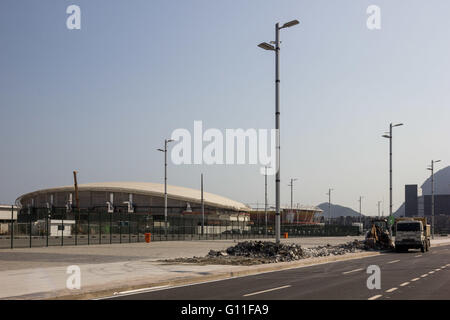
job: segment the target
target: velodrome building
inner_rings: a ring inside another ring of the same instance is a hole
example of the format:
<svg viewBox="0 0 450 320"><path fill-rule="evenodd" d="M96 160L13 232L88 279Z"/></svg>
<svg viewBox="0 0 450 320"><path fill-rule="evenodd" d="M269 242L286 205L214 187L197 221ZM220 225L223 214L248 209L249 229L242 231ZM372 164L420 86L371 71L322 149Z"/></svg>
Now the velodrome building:
<svg viewBox="0 0 450 320"><path fill-rule="evenodd" d="M80 210L106 210L110 208L115 212L120 211L124 212L131 211L135 213L151 213L157 215L164 214L164 184L140 182L108 182L104 183L78 184L79 206ZM20 196L16 201L23 209L30 208L43 208L48 207L73 209L76 205L74 185L34 191ZM168 215L179 215L184 213L201 212L201 190L169 185L167 189L168 199ZM216 215L246 213L252 210L244 204L212 193L204 192L203 196L205 211Z"/></svg>

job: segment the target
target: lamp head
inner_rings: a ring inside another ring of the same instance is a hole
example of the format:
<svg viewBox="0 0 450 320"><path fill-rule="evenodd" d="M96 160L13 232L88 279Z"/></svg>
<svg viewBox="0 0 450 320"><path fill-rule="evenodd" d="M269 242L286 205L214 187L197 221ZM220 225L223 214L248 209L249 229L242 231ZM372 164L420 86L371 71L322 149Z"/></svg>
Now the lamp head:
<svg viewBox="0 0 450 320"><path fill-rule="evenodd" d="M275 51L275 47L265 42L261 43L257 46L265 50L274 51Z"/></svg>
<svg viewBox="0 0 450 320"><path fill-rule="evenodd" d="M299 21L297 20L293 20L291 21L290 21L284 24L280 29L285 28L291 27L299 24Z"/></svg>

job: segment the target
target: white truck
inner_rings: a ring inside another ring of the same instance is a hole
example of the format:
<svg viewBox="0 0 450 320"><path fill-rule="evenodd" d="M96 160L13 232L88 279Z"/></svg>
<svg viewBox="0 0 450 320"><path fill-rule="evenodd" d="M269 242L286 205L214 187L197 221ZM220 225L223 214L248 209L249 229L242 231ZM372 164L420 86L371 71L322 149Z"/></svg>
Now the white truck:
<svg viewBox="0 0 450 320"><path fill-rule="evenodd" d="M402 252L407 251L410 249L419 249L423 252L429 251L430 245L430 225L426 223L426 218L418 217L413 217L411 218L400 218L396 219L395 224L396 228L395 241L395 248L397 252Z"/></svg>

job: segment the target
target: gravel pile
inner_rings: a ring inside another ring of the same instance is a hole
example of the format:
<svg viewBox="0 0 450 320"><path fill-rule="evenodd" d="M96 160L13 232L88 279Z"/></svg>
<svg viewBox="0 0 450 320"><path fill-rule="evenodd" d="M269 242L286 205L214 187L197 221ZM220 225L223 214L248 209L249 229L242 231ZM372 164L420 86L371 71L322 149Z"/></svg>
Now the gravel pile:
<svg viewBox="0 0 450 320"><path fill-rule="evenodd" d="M233 246L221 251L212 250L204 257L182 258L162 261L171 263L175 262L180 263L215 264L240 265L250 265L294 261L302 259L338 255L343 255L349 253L359 252L364 250L364 242L357 240L344 244L333 246L329 245L310 248L303 248L297 244L288 244L263 241L249 241L241 242Z"/></svg>

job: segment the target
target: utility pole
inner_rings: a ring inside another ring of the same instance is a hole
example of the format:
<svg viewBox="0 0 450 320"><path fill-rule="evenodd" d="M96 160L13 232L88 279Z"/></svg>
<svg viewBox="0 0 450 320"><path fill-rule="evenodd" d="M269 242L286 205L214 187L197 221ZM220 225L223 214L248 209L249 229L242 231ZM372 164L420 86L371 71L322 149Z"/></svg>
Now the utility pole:
<svg viewBox="0 0 450 320"><path fill-rule="evenodd" d="M291 201L290 205L291 213L294 217L293 202L293 191L294 181L297 181L298 179L291 178L290 183L288 186L290 186L291 190ZM295 216L295 221L298 221L298 212Z"/></svg>
<svg viewBox="0 0 450 320"><path fill-rule="evenodd" d="M378 201L378 216L380 219L380 207L381 201Z"/></svg>
<svg viewBox="0 0 450 320"><path fill-rule="evenodd" d="M442 160L432 160L431 163L431 167L428 168L428 170L431 170L431 202L432 220L431 227L432 239L434 239L435 223L435 215L434 196L434 164L439 162Z"/></svg>
<svg viewBox="0 0 450 320"><path fill-rule="evenodd" d="M331 210L331 191L335 190L331 188L329 188L329 192L325 195L328 195L329 199L328 204L329 211L328 212L328 222L331 223L331 217L332 219Z"/></svg>
<svg viewBox="0 0 450 320"><path fill-rule="evenodd" d="M298 179L291 178L290 183L291 184L287 185L291 187L291 205L290 203L291 213L293 210L293 191L294 181L297 181Z"/></svg>
<svg viewBox="0 0 450 320"><path fill-rule="evenodd" d="M275 40L274 45L269 44L265 42L258 45L261 48L265 50L275 51L275 118L276 140L276 166L277 164L275 181L276 183L276 215L275 220L276 238L276 242L280 244L280 175L280 109L280 105L279 86L280 82L279 71L279 57L280 49L279 32L281 29L291 27L300 23L298 20L293 20L286 23L280 27L278 22L275 26Z"/></svg>
<svg viewBox="0 0 450 320"><path fill-rule="evenodd" d="M360 224L362 221L362 201L363 197L361 195L359 198L359 206L360 220Z"/></svg>

